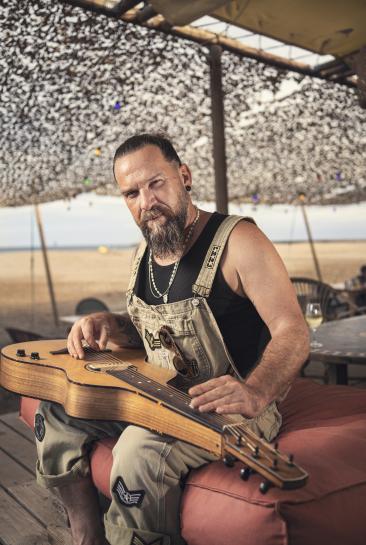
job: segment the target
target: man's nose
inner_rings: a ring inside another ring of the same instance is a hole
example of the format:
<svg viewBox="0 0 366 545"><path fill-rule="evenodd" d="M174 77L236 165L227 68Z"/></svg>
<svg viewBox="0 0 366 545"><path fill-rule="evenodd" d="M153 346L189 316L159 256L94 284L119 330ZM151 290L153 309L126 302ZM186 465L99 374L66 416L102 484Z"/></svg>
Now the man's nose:
<svg viewBox="0 0 366 545"><path fill-rule="evenodd" d="M145 188L147 189L144 189L140 190L140 205L142 210L150 210L156 203L156 199L154 193L151 189Z"/></svg>

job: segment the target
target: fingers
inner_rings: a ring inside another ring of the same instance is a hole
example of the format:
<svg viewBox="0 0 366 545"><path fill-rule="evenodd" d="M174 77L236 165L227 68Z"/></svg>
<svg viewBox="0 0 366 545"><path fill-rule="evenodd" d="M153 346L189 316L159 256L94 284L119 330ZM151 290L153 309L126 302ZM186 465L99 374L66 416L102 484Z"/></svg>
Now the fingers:
<svg viewBox="0 0 366 545"><path fill-rule="evenodd" d="M100 351L101 350L104 350L106 347L108 340L110 336L110 329L108 325L104 324L101 326L101 330L99 340L98 342Z"/></svg>
<svg viewBox="0 0 366 545"><path fill-rule="evenodd" d="M248 411L243 410L243 405L245 404L238 402L234 403L229 403L220 405L216 408L216 412L220 414L243 414L243 416L250 418L255 416L255 414L248 414L248 412L253 412L246 410Z"/></svg>
<svg viewBox="0 0 366 545"><path fill-rule="evenodd" d="M190 405L192 408L196 408L200 411L204 412L214 410L225 400L230 401L231 396L238 394L240 398L242 394L240 383L232 377L228 376L225 376L216 378L194 387L189 390L189 394L193 396Z"/></svg>
<svg viewBox="0 0 366 545"><path fill-rule="evenodd" d="M94 320L91 318L84 318L82 323L81 325L82 329L83 337L86 341L90 347L96 350L99 350L99 346L97 342L96 343L96 338L98 338Z"/></svg>
<svg viewBox="0 0 366 545"><path fill-rule="evenodd" d="M83 359L85 356L85 352L82 343L84 339L92 349L97 350L104 349L108 341L110 334L110 330L107 318L102 317L95 315L91 315L78 320L72 327L67 340L67 347L69 352L73 357Z"/></svg>
<svg viewBox="0 0 366 545"><path fill-rule="evenodd" d="M80 333L80 328L78 324L78 322L77 322L75 323L74 323L69 333L67 340L67 347L70 355L75 358L79 358L77 357L83 358L84 356L84 352L81 345L78 349L78 339L81 334Z"/></svg>
<svg viewBox="0 0 366 545"><path fill-rule="evenodd" d="M191 407L196 409L200 412L210 412L214 411L219 414L241 414L246 417L251 418L260 414L264 407L264 402L243 383L231 376L226 375L208 381L204 383L191 388L188 393L193 396L190 405Z"/></svg>
<svg viewBox="0 0 366 545"><path fill-rule="evenodd" d="M224 397L220 396L207 403L206 402L198 406L197 409L201 412L207 412L218 411L218 410L222 405L223 404L227 405L232 404L235 398L236 397L232 394L225 396Z"/></svg>
<svg viewBox="0 0 366 545"><path fill-rule="evenodd" d="M68 337L67 346L70 355L77 359L83 359L85 355L84 349L83 348L82 341L84 338L83 330L79 321L74 324L72 328Z"/></svg>
<svg viewBox="0 0 366 545"><path fill-rule="evenodd" d="M190 405L193 408L197 408L201 411L207 411L216 409L217 403L221 401L231 395L235 394L235 386L230 384L227 384L214 388L208 392L207 392L196 397L192 398Z"/></svg>
<svg viewBox="0 0 366 545"><path fill-rule="evenodd" d="M225 375L220 377L212 379L204 383L197 385L193 387L188 390L188 394L192 397L198 396L207 392L211 390L216 387L226 383L231 379L234 380L229 375Z"/></svg>

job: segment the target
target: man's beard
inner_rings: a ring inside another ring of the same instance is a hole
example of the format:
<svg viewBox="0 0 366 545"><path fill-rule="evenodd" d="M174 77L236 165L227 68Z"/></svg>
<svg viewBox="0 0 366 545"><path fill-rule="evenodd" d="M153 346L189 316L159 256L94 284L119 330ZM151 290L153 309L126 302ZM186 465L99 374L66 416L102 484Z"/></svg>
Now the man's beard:
<svg viewBox="0 0 366 545"><path fill-rule="evenodd" d="M185 244L185 236L184 232L187 218L188 202L184 202L176 214L174 214L165 208L161 208L159 205L155 206L150 210L144 213L140 226L142 233L148 244L154 256L160 258L175 257L183 255ZM161 214L165 216L166 221L160 225L156 225L152 228L148 226L148 221L156 217Z"/></svg>

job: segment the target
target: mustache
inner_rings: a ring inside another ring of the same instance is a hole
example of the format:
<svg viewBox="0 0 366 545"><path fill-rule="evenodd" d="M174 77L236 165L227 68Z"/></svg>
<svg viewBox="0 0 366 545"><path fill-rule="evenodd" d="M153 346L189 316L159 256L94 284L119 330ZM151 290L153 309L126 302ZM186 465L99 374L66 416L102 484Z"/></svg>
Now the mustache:
<svg viewBox="0 0 366 545"><path fill-rule="evenodd" d="M145 211L142 217L141 218L141 223L142 225L146 225L148 221L152 220L159 216L159 215L163 215L167 217L171 217L171 214L168 213L166 209L164 209L159 206L154 206L154 207L149 210L150 211Z"/></svg>

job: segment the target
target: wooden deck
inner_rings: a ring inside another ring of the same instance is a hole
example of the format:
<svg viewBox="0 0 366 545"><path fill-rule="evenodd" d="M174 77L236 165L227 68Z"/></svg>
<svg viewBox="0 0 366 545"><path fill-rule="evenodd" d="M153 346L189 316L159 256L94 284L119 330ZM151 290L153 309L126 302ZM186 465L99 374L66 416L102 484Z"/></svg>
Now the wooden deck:
<svg viewBox="0 0 366 545"><path fill-rule="evenodd" d="M71 533L67 525L67 518L60 502L54 495L37 485L35 479L36 450L33 433L28 427L19 420L17 413L0 415L0 545L72 545Z"/></svg>

